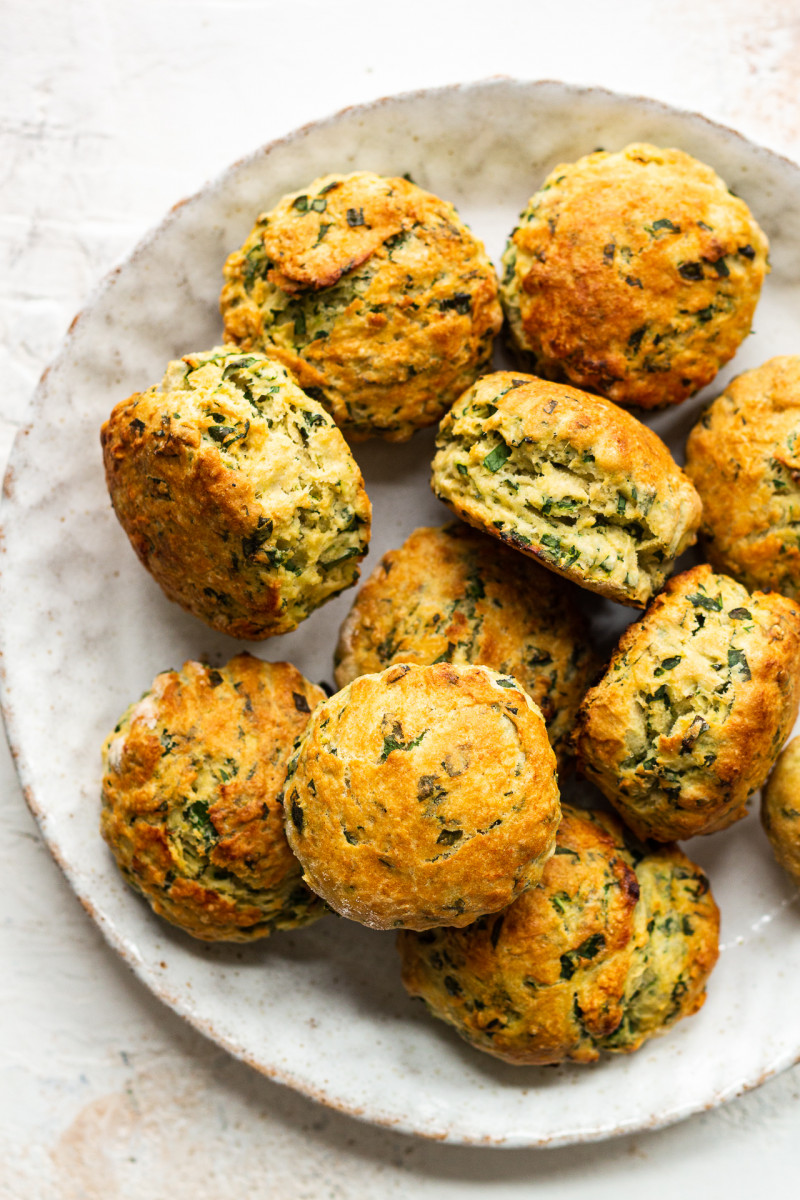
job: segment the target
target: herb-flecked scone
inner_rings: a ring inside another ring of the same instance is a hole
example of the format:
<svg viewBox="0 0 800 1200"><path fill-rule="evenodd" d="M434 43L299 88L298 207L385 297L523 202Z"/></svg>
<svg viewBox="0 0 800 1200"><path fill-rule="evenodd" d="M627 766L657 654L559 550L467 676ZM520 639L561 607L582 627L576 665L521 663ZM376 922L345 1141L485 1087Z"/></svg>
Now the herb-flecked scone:
<svg viewBox="0 0 800 1200"><path fill-rule="evenodd" d="M595 152L571 164L558 164L522 212L504 253L501 296L515 345L533 359L535 372L599 392L617 403L650 408L679 403L710 382L748 334L767 266L768 241L747 207L710 168L682 151L635 143L616 153Z"/></svg>
<svg viewBox="0 0 800 1200"><path fill-rule="evenodd" d="M325 907L302 881L300 868L286 841L280 794L293 745L324 693L288 663L267 663L243 653L218 670L190 660L179 670L158 674L149 692L128 710L104 743L101 830L127 882L148 900L155 912L194 936L206 940L248 941L307 924L325 913Z"/></svg>
<svg viewBox="0 0 800 1200"><path fill-rule="evenodd" d="M399 549L388 551L360 591L342 627L336 654L335 682L340 689L360 675L378 672L395 662L427 664L446 661L461 665L476 663L516 678L540 708L560 765L572 754L570 735L578 707L596 670L597 661L590 644L588 625L573 600L568 585L534 563L462 523L441 528L418 528Z"/></svg>
<svg viewBox="0 0 800 1200"><path fill-rule="evenodd" d="M376 435L391 441L406 441L417 428L433 424L489 362L494 337L502 323L496 275L482 245L459 218L453 206L404 179L359 172L348 175L328 175L281 199L274 209L261 215L244 245L226 260L221 304L226 340L276 355L293 371L301 385L318 398L350 437L357 440Z"/></svg>
<svg viewBox="0 0 800 1200"><path fill-rule="evenodd" d="M511 372L497 372L480 378L458 401L441 422L433 464L432 489L460 517L585 588L631 606L643 608L667 576L676 557L694 543L701 510L700 498L659 437L632 415L606 400L565 385Z"/></svg>
<svg viewBox="0 0 800 1200"><path fill-rule="evenodd" d="M800 610L792 601L776 593L751 593L727 576L715 574L704 564L672 578L641 619L626 630L603 678L589 691L579 710L574 736L579 768L606 796L637 835L664 841L720 831L745 815L747 798L763 784L797 716L800 693Z"/></svg>
<svg viewBox="0 0 800 1200"><path fill-rule="evenodd" d="M800 598L800 356L781 356L770 360L758 368L738 375L709 407L691 433L687 443L686 471L703 499L703 513L699 536L710 564L751 588L778 591L795 599Z"/></svg>
<svg viewBox="0 0 800 1200"><path fill-rule="evenodd" d="M258 639L291 631L317 607L356 582L370 536L371 510L358 466L328 413L298 387L283 365L259 353L244 354L228 345L171 362L161 383L118 404L101 430L108 489L117 515L139 557L169 598L214 628L237 638Z"/></svg>
<svg viewBox="0 0 800 1200"><path fill-rule="evenodd" d="M530 889L501 913L482 918L465 929L437 929L421 933L402 932L398 939L405 988L476 1048L516 1065L546 1065L568 1060L584 1063L595 1061L602 1051L629 1053L699 1009L705 1000L706 983L718 957L719 914L704 874L675 846L638 845L618 820L606 814L564 807L554 856L546 863L541 885Z"/></svg>
<svg viewBox="0 0 800 1200"><path fill-rule="evenodd" d="M560 809L554 757L540 711L514 680L481 666L458 667L443 663L429 666L398 664L379 674L361 676L316 709L289 765L284 793L287 838L303 867L305 881L338 913L376 929L466 925L480 915L499 910L540 879L544 863L552 853Z"/></svg>
<svg viewBox="0 0 800 1200"><path fill-rule="evenodd" d="M782 752L762 794L761 819L766 833L778 862L798 886L800 886L800 737L795 737Z"/></svg>

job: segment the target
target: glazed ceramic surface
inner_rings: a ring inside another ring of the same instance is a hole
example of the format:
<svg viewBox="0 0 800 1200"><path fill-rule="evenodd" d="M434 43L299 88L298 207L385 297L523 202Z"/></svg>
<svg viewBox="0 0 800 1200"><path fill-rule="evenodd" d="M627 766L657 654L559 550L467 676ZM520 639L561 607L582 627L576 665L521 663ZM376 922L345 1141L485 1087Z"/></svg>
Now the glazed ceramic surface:
<svg viewBox="0 0 800 1200"><path fill-rule="evenodd" d="M681 147L712 165L749 204L772 241L772 271L756 314L754 332L708 392L671 412L648 418L682 462L683 442L702 405L732 375L800 347L800 169L703 119L644 100L559 84L495 81L392 98L302 129L246 159L176 209L103 283L38 387L30 425L17 438L5 486L0 604L4 713L26 796L73 887L108 939L156 994L216 1041L263 1072L353 1116L453 1142L508 1145L565 1144L668 1123L750 1088L800 1057L800 976L796 951L800 918L796 893L777 868L754 815L725 833L685 844L689 854L707 868L723 917L723 952L703 1011L630 1057L608 1058L595 1066L516 1069L477 1053L405 996L392 938L337 918L245 948L197 944L155 917L122 881L98 832L101 741L130 701L147 689L155 673L194 657L222 663L242 645L214 633L167 601L137 561L109 506L99 451L99 426L117 400L160 379L167 360L220 341L217 301L225 255L243 241L257 213L324 172L363 169L402 175L453 201L497 261L518 212L550 168L599 147L616 149L635 139ZM434 432L428 430L401 447L372 442L354 447L374 506L375 528L366 571L419 524L441 524L449 516L427 487ZM336 633L354 597L352 590L318 612L291 634L249 648L267 659L289 659L313 680L331 680ZM634 614L587 594L585 603L605 648ZM572 782L569 795L590 793Z"/></svg>

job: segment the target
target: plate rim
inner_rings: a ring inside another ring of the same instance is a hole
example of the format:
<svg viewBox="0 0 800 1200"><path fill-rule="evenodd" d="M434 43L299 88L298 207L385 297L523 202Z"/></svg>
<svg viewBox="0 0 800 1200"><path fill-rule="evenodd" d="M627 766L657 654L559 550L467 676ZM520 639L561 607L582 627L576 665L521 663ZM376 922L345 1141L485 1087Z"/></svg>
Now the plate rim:
<svg viewBox="0 0 800 1200"><path fill-rule="evenodd" d="M800 1062L800 1049L786 1052L750 1078L736 1081L704 1102L695 1100L643 1121L633 1117L610 1127L591 1130L564 1129L558 1133L538 1136L530 1132L503 1137L473 1137L447 1129L421 1128L410 1119L365 1109L303 1079L288 1069L258 1061L245 1047L194 1010L192 1006L159 980L115 924L94 902L48 829L48 815L34 792L30 768L19 743L15 710L6 668L6 625L0 604L0 710L10 751L25 802L35 819L45 843L77 899L109 944L148 991L198 1031L260 1074L338 1112L363 1122L429 1141L463 1146L508 1149L558 1147L599 1142L633 1133L655 1131L714 1108L759 1087L769 1079ZM292 129L232 161L178 201L99 277L67 328L52 359L44 369L28 400L24 419L13 438L3 479L0 501L0 553L4 553L7 522L14 504L13 487L23 442L42 413L47 397L48 376L67 360L83 320L97 307L120 274L175 222L180 211L219 187L243 166L347 117L375 111L387 105L408 104L463 92L510 86L532 92L548 86L576 96L599 96L704 125L742 144L753 157L779 162L800 173L800 166L785 154L753 140L735 128L702 113L647 96L619 91L602 85L582 84L550 78L530 79L498 74L478 79L401 91L344 107ZM0 570L0 596L5 574Z"/></svg>

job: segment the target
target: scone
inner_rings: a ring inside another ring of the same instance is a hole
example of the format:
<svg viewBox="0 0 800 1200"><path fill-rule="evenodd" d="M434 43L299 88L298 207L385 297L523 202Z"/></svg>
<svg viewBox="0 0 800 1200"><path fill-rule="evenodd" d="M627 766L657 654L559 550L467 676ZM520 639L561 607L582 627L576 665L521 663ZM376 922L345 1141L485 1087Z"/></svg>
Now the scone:
<svg viewBox="0 0 800 1200"><path fill-rule="evenodd" d="M761 815L764 828L778 862L790 876L794 882L800 886L800 737L795 737L781 754L763 792Z"/></svg>
<svg viewBox="0 0 800 1200"><path fill-rule="evenodd" d="M481 666L461 667L445 663L428 666L398 664L379 674L361 676L316 709L289 765L284 793L287 838L303 867L305 881L338 913L377 929L464 925L482 914L499 910L540 879L544 862L552 853L560 809L554 757L540 712L514 679Z"/></svg>
<svg viewBox="0 0 800 1200"><path fill-rule="evenodd" d="M516 1065L546 1065L568 1060L584 1063L596 1060L601 1051L630 1052L703 1006L708 978L718 957L719 914L704 875L676 846L637 846L621 824L609 815L564 807L555 855L547 862L540 887L531 888L500 914L482 918L467 928L401 933L398 938L405 988L474 1047Z"/></svg>
<svg viewBox="0 0 800 1200"><path fill-rule="evenodd" d="M326 908L302 881L300 868L286 842L280 794L293 744L324 694L288 663L267 663L243 653L218 670L193 661L157 676L149 693L129 708L104 744L101 831L127 881L148 900L155 912L194 936L206 940L248 941L306 924L324 914Z"/></svg>
<svg viewBox="0 0 800 1200"><path fill-rule="evenodd" d="M447 661L458 665L479 664L516 678L540 708L557 758L562 765L572 752L569 737L578 707L595 672L597 660L591 648L588 625L573 600L569 586L525 558L461 523L441 528L418 528L399 549L389 551L361 589L342 627L336 654L335 682L340 689L360 675L379 672L396 661L425 665Z"/></svg>
<svg viewBox="0 0 800 1200"><path fill-rule="evenodd" d="M714 568L729 574L749 588L778 591L798 600L800 593L800 356L775 357L760 367L737 376L706 411L688 438L686 471L703 499L703 517L699 535L706 554Z"/></svg>
<svg viewBox="0 0 800 1200"><path fill-rule="evenodd" d="M275 355L291 369L302 386L321 401L350 438L359 440L376 434L392 441L406 441L417 428L433 424L489 362L494 337L502 323L496 276L482 245L460 220L453 206L402 178L384 178L366 171L347 175L329 175L286 197L259 219L243 246L226 260L221 304L226 340Z"/></svg>
<svg viewBox="0 0 800 1200"><path fill-rule="evenodd" d="M482 378L460 398L441 423L433 465L432 490L460 517L583 587L628 605L642 608L667 577L675 558L694 542L701 509L699 497L658 436L634 417L608 401L565 385L511 372L496 372Z"/></svg>
<svg viewBox="0 0 800 1200"><path fill-rule="evenodd" d="M681 151L635 143L616 153L595 152L571 164L558 164L526 206L504 252L501 295L515 345L532 357L536 374L566 380L622 404L651 408L678 403L711 381L748 333L767 267L768 242L743 200L733 195L712 169Z"/></svg>
<svg viewBox="0 0 800 1200"><path fill-rule="evenodd" d="M578 767L596 784L638 836L667 841L722 830L745 815L746 800L764 782L796 718L800 693L800 609L777 593L748 593L743 586L703 564L672 578L644 615L625 632L603 678L588 693L578 713L575 735Z"/></svg>
<svg viewBox="0 0 800 1200"><path fill-rule="evenodd" d="M298 387L282 364L259 353L245 355L228 345L171 362L161 383L118 404L101 431L108 488L115 511L137 554L170 599L216 629L238 638L258 639L293 630L311 611L356 582L370 536L371 510L359 468L329 414Z"/></svg>

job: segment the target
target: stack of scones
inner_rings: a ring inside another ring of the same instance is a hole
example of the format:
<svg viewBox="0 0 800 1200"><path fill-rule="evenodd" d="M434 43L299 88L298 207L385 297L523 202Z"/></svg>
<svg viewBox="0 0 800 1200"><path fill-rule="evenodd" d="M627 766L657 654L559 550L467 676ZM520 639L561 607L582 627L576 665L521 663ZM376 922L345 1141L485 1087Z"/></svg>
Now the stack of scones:
<svg viewBox="0 0 800 1200"><path fill-rule="evenodd" d="M122 718L104 744L101 830L126 879L160 915L199 939L247 941L306 925L331 911L377 930L397 929L404 987L476 1048L517 1065L596 1061L602 1052L629 1052L701 1007L718 953L719 914L706 877L675 840L722 830L745 815L748 799L766 783L763 820L779 862L800 882L800 741L781 753L800 704L800 357L777 358L733 380L690 432L685 472L656 433L630 411L677 405L712 381L748 333L767 269L768 241L747 207L710 168L681 151L637 144L558 165L529 200L504 251L500 282L483 247L449 204L407 180L361 172L321 177L264 212L224 268L221 345L171 361L161 382L116 405L101 432L112 505L138 556L169 597L218 632L253 641L288 632L357 580L370 537L371 505L348 440L407 441L418 429L439 423L431 487L457 520L416 531L383 558L356 596L333 653L337 692L329 696L291 665L239 653L222 667L194 661L162 674ZM591 643L588 621L598 596L641 611L604 664ZM519 370L491 371L492 346L504 320ZM575 767L590 783L582 804L561 805L559 781ZM698 540L708 561L673 575L676 559Z"/></svg>

